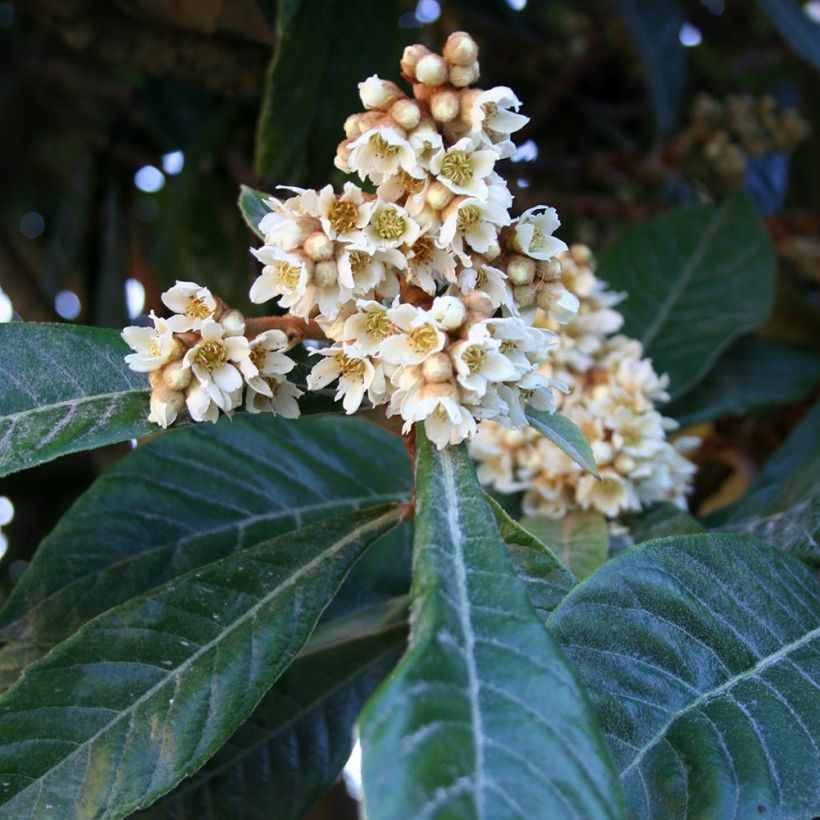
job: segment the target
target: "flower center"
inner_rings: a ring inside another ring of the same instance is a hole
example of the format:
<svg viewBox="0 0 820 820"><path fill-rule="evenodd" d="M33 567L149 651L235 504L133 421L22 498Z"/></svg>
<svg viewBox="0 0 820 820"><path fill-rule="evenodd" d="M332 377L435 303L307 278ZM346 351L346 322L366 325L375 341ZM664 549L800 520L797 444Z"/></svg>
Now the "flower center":
<svg viewBox="0 0 820 820"><path fill-rule="evenodd" d="M481 106L484 115L485 122L490 120L497 112L497 104L492 102L488 102Z"/></svg>
<svg viewBox="0 0 820 820"><path fill-rule="evenodd" d="M438 335L434 326L428 323L413 329L408 335L409 342L411 346L415 351L420 353L433 351L438 345Z"/></svg>
<svg viewBox="0 0 820 820"><path fill-rule="evenodd" d="M368 142L377 156L382 159L395 156L399 150L399 146L391 145L380 133L375 133L369 137Z"/></svg>
<svg viewBox="0 0 820 820"><path fill-rule="evenodd" d="M475 205L469 205L459 209L457 219L457 230L462 233L465 233L477 224L480 218L479 208Z"/></svg>
<svg viewBox="0 0 820 820"><path fill-rule="evenodd" d="M435 246L433 238L425 235L418 238L412 246L413 264L417 266L425 265L431 262L434 254Z"/></svg>
<svg viewBox="0 0 820 820"><path fill-rule="evenodd" d="M148 349L148 353L153 357L162 357L162 352L159 344L156 339L152 339L149 344Z"/></svg>
<svg viewBox="0 0 820 820"><path fill-rule="evenodd" d="M466 349L462 355L462 359L469 369L470 373L475 373L480 370L483 364L486 354L484 350L477 346L471 346Z"/></svg>
<svg viewBox="0 0 820 820"><path fill-rule="evenodd" d="M358 216L358 207L356 203L339 199L334 202L330 207L328 213L328 219L333 230L339 233L347 233L355 228Z"/></svg>
<svg viewBox="0 0 820 820"><path fill-rule="evenodd" d="M364 270L370 261L370 257L366 252L357 250L349 252L349 258L351 270L354 274L358 274Z"/></svg>
<svg viewBox="0 0 820 820"><path fill-rule="evenodd" d="M251 348L249 357L253 365L259 370L261 370L265 359L266 351L260 346L255 346Z"/></svg>
<svg viewBox="0 0 820 820"><path fill-rule="evenodd" d="M377 214L374 221L374 227L376 232L382 239L389 240L394 240L398 239L405 233L406 227L406 220L394 210L390 209L382 209Z"/></svg>
<svg viewBox="0 0 820 820"><path fill-rule="evenodd" d="M394 333L394 327L383 310L373 310L367 312L365 323L368 335L373 338L379 340L386 338Z"/></svg>
<svg viewBox="0 0 820 820"><path fill-rule="evenodd" d="M203 296L189 301L185 309L185 314L190 317L204 319L211 315L212 311L207 305Z"/></svg>
<svg viewBox="0 0 820 820"><path fill-rule="evenodd" d="M401 169L398 175L400 183L406 193L413 194L419 193L423 189L425 180L414 177L405 170Z"/></svg>
<svg viewBox="0 0 820 820"><path fill-rule="evenodd" d="M286 262L281 261L276 264L275 273L278 283L288 289L293 289L297 287L299 282L301 271L300 267Z"/></svg>
<svg viewBox="0 0 820 820"><path fill-rule="evenodd" d="M364 374L365 364L363 360L352 358L343 353L337 354L337 363L339 367L341 377L356 379L362 379Z"/></svg>
<svg viewBox="0 0 820 820"><path fill-rule="evenodd" d="M463 185L468 182L473 178L473 170L469 155L463 151L454 151L447 152L441 163L441 174L457 185Z"/></svg>
<svg viewBox="0 0 820 820"><path fill-rule="evenodd" d="M533 225L533 231L532 238L530 244L530 250L539 250L542 246L544 237L540 228L538 225Z"/></svg>
<svg viewBox="0 0 820 820"><path fill-rule="evenodd" d="M209 341L202 343L194 357L195 362L208 370L213 370L223 365L227 361L228 355L227 348L221 342L215 341Z"/></svg>

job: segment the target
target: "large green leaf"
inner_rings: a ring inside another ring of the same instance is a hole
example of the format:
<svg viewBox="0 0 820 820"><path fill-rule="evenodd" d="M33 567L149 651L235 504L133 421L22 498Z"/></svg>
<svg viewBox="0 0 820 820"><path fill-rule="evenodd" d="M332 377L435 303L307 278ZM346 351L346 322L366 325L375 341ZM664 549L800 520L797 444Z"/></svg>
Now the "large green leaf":
<svg viewBox="0 0 820 820"><path fill-rule="evenodd" d="M394 75L401 52L402 34L397 22L401 11L399 0L383 0L376 4L368 0L311 0L311 2L291 3L286 14L280 18L281 31L266 79L256 139L256 167L260 174L277 183L300 183L321 184L331 171L337 143L344 138L343 123L347 116L361 109L356 84L375 72L385 77Z"/></svg>
<svg viewBox="0 0 820 820"><path fill-rule="evenodd" d="M727 415L739 415L800 401L820 384L820 355L812 351L746 337L732 345L717 361L714 367L702 382L680 399L664 409L664 414L674 418L684 425L715 419Z"/></svg>
<svg viewBox="0 0 820 820"><path fill-rule="evenodd" d="M792 432L786 441L765 466L744 497L737 502L710 515L705 521L710 528L756 535L779 547L816 562L820 560L820 403L818 403Z"/></svg>
<svg viewBox="0 0 820 820"><path fill-rule="evenodd" d="M816 67L820 68L820 24L806 13L800 3L795 0L758 0L761 6L778 29L789 47L806 60L810 62Z"/></svg>
<svg viewBox="0 0 820 820"><path fill-rule="evenodd" d="M621 800L609 756L580 685L526 598L482 493L464 444L435 451L419 426L417 434L417 503L413 589L414 617L409 651L384 686L368 701L359 724L363 758L363 781L366 815L373 820L402 817L527 818L543 816L622 817Z"/></svg>
<svg viewBox="0 0 820 820"><path fill-rule="evenodd" d="M30 467L66 454L144 435L156 428L147 422L149 389L146 375L130 371L123 359L128 350L117 331L97 328L50 324L7 323L0 326L0 476Z"/></svg>
<svg viewBox="0 0 820 820"><path fill-rule="evenodd" d="M245 415L225 424L193 426L138 447L99 479L77 502L43 543L0 614L1 636L54 643L67 637L81 624L100 613L182 573L269 538L342 511L407 497L410 481L407 457L399 439L358 419L316 416L294 420Z"/></svg>
<svg viewBox="0 0 820 820"><path fill-rule="evenodd" d="M355 561L376 538L397 523L401 508L384 506L345 514L240 551L190 573L97 617L27 670L26 674L0 699L0 765L4 786L0 791L0 813L5 816L100 816L121 817L150 803L198 769L242 723L307 640L321 614Z"/></svg>
<svg viewBox="0 0 820 820"><path fill-rule="evenodd" d="M359 616L318 628L306 647L270 690L248 720L199 771L139 816L161 820L210 817L268 820L298 820L333 783L350 754L353 740L353 724L365 701L398 660L407 637L405 624L388 624L376 629L367 621L361 625Z"/></svg>
<svg viewBox="0 0 820 820"><path fill-rule="evenodd" d="M667 0L661 4L654 0L617 0L617 6L632 34L643 62L652 97L657 129L659 137L667 136L676 126L684 84L685 50L680 40L680 30L684 20L683 10L678 0Z"/></svg>
<svg viewBox="0 0 820 820"><path fill-rule="evenodd" d="M766 229L756 209L744 194L733 195L719 205L705 205L675 210L624 232L601 258L598 274L615 289L626 291L628 296L619 307L625 318L623 333L640 341L658 372L670 374L670 395L677 398L702 379L717 358L735 338L764 322L772 307L775 257Z"/></svg>
<svg viewBox="0 0 820 820"><path fill-rule="evenodd" d="M555 444L574 461L594 475L599 476L590 445L583 433L569 418L559 413L542 411L528 406L526 410L527 419L532 427Z"/></svg>
<svg viewBox="0 0 820 820"><path fill-rule="evenodd" d="M630 818L809 818L820 811L820 581L802 563L758 540L737 536L706 534L653 540L615 557L570 594L552 616L549 626L589 688L618 763Z"/></svg>
<svg viewBox="0 0 820 820"><path fill-rule="evenodd" d="M497 502L485 493L485 500L491 509L500 536L509 549L516 570L526 589L530 602L543 618L548 616L572 588L577 583L573 575L547 545L509 516Z"/></svg>
<svg viewBox="0 0 820 820"><path fill-rule="evenodd" d="M563 563L580 579L584 579L608 559L609 539L607 521L601 513L591 510L572 512L557 520L540 517L525 517L521 522L522 526L551 547Z"/></svg>

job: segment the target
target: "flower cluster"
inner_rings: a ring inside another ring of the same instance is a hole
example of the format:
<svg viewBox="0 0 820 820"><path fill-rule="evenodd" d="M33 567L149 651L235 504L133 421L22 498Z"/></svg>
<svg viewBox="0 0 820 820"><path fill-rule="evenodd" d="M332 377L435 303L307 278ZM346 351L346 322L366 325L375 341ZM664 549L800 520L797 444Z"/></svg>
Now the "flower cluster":
<svg viewBox="0 0 820 820"><path fill-rule="evenodd" d="M527 122L512 91L504 86L485 90L470 87L478 78L478 49L471 36L459 31L449 37L441 55L417 45L407 47L401 61L402 76L412 85L412 97L392 82L373 76L358 85L364 111L349 117L344 126L346 137L337 147L336 166L373 184L373 194L348 181L340 194L328 186L320 190L287 189L291 196L267 200L271 211L258 223L265 245L252 251L264 266L250 293L254 303L274 300L293 316L316 322L331 344L315 351L320 358L307 380L308 389L320 389L334 381L346 412L354 413L365 398L403 419L406 433L415 422L424 422L427 433L439 448L472 437L479 419L491 418L516 427L525 425L524 402L550 409L552 380L538 369L554 343L555 333L531 324L537 306L561 322L573 316L579 302L563 285L555 256L567 246L552 235L560 223L553 208L535 207L513 220L510 214L512 195L494 165L515 151L510 136Z"/></svg>
<svg viewBox="0 0 820 820"><path fill-rule="evenodd" d="M152 327L133 326L125 328L122 334L124 340L134 352L125 357L132 370L148 373L152 389L149 420L166 429L186 408L191 420L216 422L220 412L229 414L242 404L250 413L269 412L291 418L299 416L297 399L303 393L285 377L294 368L294 361L284 354L292 345L291 338L282 330L274 328L256 334L248 333L244 316L239 311L230 309L206 288L192 282L179 281L162 295L163 304L175 313L168 319L151 314Z"/></svg>
<svg viewBox="0 0 820 820"><path fill-rule="evenodd" d="M595 509L609 518L640 509L656 501L668 501L682 507L695 467L683 454L699 443L694 437L684 437L670 443L666 434L677 426L673 420L662 417L654 405L669 398L665 391L669 379L656 374L638 342L621 335L610 336L622 326L622 316L614 307L622 297L595 276L593 256L587 247L574 244L562 258L563 283L581 298L577 315L562 330L560 341L549 361L541 365L542 372L571 386L568 395L558 397L558 408L581 428L591 445L602 478L598 481L531 428L513 431L493 422L482 423L470 446L481 481L504 493L523 492L523 508L527 514L558 518L575 509ZM538 320L550 327L554 321L542 315Z"/></svg>
<svg viewBox="0 0 820 820"><path fill-rule="evenodd" d="M749 94L730 95L721 101L707 94L699 94L692 105L689 124L682 137L683 143L690 146L691 153L702 157L708 167L717 177L722 187L729 190L739 188L743 181L748 157L755 157L774 152L790 152L807 137L810 127L796 109L782 108L771 94L757 98Z"/></svg>

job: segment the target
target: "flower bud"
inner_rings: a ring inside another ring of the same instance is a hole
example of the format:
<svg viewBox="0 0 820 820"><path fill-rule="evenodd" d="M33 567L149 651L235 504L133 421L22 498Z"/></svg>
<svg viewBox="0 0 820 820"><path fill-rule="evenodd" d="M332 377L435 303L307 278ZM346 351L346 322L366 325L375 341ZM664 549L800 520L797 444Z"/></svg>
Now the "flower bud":
<svg viewBox="0 0 820 820"><path fill-rule="evenodd" d="M360 114L352 114L346 118L343 127L346 138L351 140L357 138L362 133L360 125Z"/></svg>
<svg viewBox="0 0 820 820"><path fill-rule="evenodd" d="M624 475L630 475L637 465L633 457L621 452L616 458L614 464L616 470Z"/></svg>
<svg viewBox="0 0 820 820"><path fill-rule="evenodd" d="M579 306L579 299L556 281L538 291L537 303L539 307L548 312L553 319L562 324L568 322L577 313Z"/></svg>
<svg viewBox="0 0 820 820"><path fill-rule="evenodd" d="M317 262L313 271L313 282L320 287L329 287L337 283L337 265L334 259L330 259Z"/></svg>
<svg viewBox="0 0 820 820"><path fill-rule="evenodd" d="M454 196L452 191L437 180L430 184L426 196L426 201L431 207L437 211L444 209L453 200Z"/></svg>
<svg viewBox="0 0 820 820"><path fill-rule="evenodd" d="M451 331L456 329L464 323L466 316L467 310L463 300L457 297L444 295L436 298L431 308L431 315L441 328L447 331Z"/></svg>
<svg viewBox="0 0 820 820"><path fill-rule="evenodd" d="M573 243L569 249L569 255L576 264L581 265L588 265L592 259L592 252L589 247L580 243Z"/></svg>
<svg viewBox="0 0 820 820"><path fill-rule="evenodd" d="M478 46L474 39L467 33L462 31L458 31L450 34L446 41L443 51L443 57L451 66L468 66L477 60L479 51Z"/></svg>
<svg viewBox="0 0 820 820"><path fill-rule="evenodd" d="M390 108L389 113L390 117L400 126L406 130L410 130L414 128L419 124L421 117L421 111L416 101L405 98L395 101Z"/></svg>
<svg viewBox="0 0 820 820"><path fill-rule="evenodd" d="M516 304L520 307L527 307L532 305L535 303L536 293L535 287L531 284L527 284L523 285L518 285L513 287L513 294Z"/></svg>
<svg viewBox="0 0 820 820"><path fill-rule="evenodd" d="M445 61L439 54L429 53L420 58L415 67L415 77L418 82L428 85L439 86L444 84L448 78L448 67Z"/></svg>
<svg viewBox="0 0 820 820"><path fill-rule="evenodd" d="M321 261L331 259L334 254L334 242L322 231L317 231L310 234L305 240L303 244L303 249L307 256L315 261Z"/></svg>
<svg viewBox="0 0 820 820"><path fill-rule="evenodd" d="M187 387L191 380L192 376L192 372L190 368L184 366L181 361L176 361L166 366L162 371L162 378L164 386L175 391L182 391Z"/></svg>
<svg viewBox="0 0 820 820"><path fill-rule="evenodd" d="M349 165L349 159L350 151L349 147L350 139L338 143L336 155L334 159L334 164L336 168L344 173L351 173L352 171Z"/></svg>
<svg viewBox="0 0 820 820"><path fill-rule="evenodd" d="M506 269L507 276L514 285L526 285L533 281L535 274L535 262L533 259L519 255L514 255L509 259Z"/></svg>
<svg viewBox="0 0 820 820"><path fill-rule="evenodd" d="M365 108L369 110L375 109L385 111L396 101L405 96L401 89L393 82L381 79L376 74L358 84L359 96Z"/></svg>
<svg viewBox="0 0 820 820"><path fill-rule="evenodd" d="M171 389L163 385L159 385L152 390L150 401L150 412L147 420L156 423L164 429L174 422L185 406L185 396L183 392Z"/></svg>
<svg viewBox="0 0 820 820"><path fill-rule="evenodd" d="M219 320L224 329L224 334L226 337L243 335L245 331L245 317L239 310L233 309L224 313Z"/></svg>
<svg viewBox="0 0 820 820"><path fill-rule="evenodd" d="M478 61L466 66L455 65L450 68L449 73L449 83L458 88L467 87L478 80L480 74Z"/></svg>
<svg viewBox="0 0 820 820"><path fill-rule="evenodd" d="M416 44L405 47L403 55L400 61L400 68L403 75L410 80L416 80L416 67L421 58L431 53L426 47L420 44Z"/></svg>
<svg viewBox="0 0 820 820"><path fill-rule="evenodd" d="M435 120L442 122L450 122L458 116L460 109L460 103L458 95L455 91L447 90L443 90L435 93L430 100L430 111Z"/></svg>
<svg viewBox="0 0 820 820"><path fill-rule="evenodd" d="M445 381L443 382L435 382L426 384L422 389L421 394L422 398L449 398L456 402L460 399L458 387L453 381Z"/></svg>
<svg viewBox="0 0 820 820"><path fill-rule="evenodd" d="M555 257L545 260L537 260L535 268L540 278L547 282L559 280L562 272L562 266L560 260Z"/></svg>
<svg viewBox="0 0 820 820"><path fill-rule="evenodd" d="M497 240L498 239L492 239L488 244L487 249L480 254L488 261L492 261L501 255L501 248Z"/></svg>
<svg viewBox="0 0 820 820"><path fill-rule="evenodd" d="M428 357L424 362L422 366L422 374L426 382L431 383L440 383L449 381L452 377L453 373L453 368L451 360L447 353L439 352Z"/></svg>
<svg viewBox="0 0 820 820"><path fill-rule="evenodd" d="M163 384L163 372L161 368L159 368L148 372L149 385L153 388L159 385Z"/></svg>
<svg viewBox="0 0 820 820"><path fill-rule="evenodd" d="M462 296L462 300L468 311L478 313L487 318L491 317L495 311L490 297L485 293L479 290L474 290L466 293Z"/></svg>

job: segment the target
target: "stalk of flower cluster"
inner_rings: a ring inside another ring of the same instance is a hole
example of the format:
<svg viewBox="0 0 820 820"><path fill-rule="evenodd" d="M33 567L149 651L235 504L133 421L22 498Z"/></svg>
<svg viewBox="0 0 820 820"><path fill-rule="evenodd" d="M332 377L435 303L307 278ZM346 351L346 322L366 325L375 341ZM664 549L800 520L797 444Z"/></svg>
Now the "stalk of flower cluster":
<svg viewBox="0 0 820 820"><path fill-rule="evenodd" d="M574 244L561 258L563 283L580 297L580 311L563 329L560 340L550 360L542 365L542 372L569 385L569 394L558 396L558 409L578 425L589 439L602 478L599 482L533 429L510 430L494 422L483 422L469 448L477 463L479 480L504 493L523 492L522 505L526 514L558 519L575 510L595 509L611 519L658 501L669 501L683 508L695 467L684 455L699 443L695 437L682 437L671 443L666 435L678 425L655 410L656 403L667 400L667 376L658 376L637 341L615 334L624 321L615 306L623 296L610 290L594 273L594 260L588 247ZM554 327L554 321L541 315L535 321Z"/></svg>

